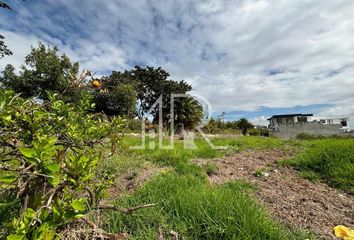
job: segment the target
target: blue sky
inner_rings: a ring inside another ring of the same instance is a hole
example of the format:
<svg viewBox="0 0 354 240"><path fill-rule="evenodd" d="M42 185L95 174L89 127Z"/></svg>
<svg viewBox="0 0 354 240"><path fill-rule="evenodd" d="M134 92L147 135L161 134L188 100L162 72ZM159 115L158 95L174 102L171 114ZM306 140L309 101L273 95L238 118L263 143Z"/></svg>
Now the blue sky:
<svg viewBox="0 0 354 240"><path fill-rule="evenodd" d="M172 79L185 80L193 85L193 93L203 96L210 102L216 114L225 111L227 121L246 116L256 123L266 124L265 119L273 114L284 113L313 113L323 116L345 116L354 117L354 74L354 2L343 0L209 0L200 1L196 0L122 0L116 1L78 0L29 0L25 1L7 1L13 6L13 11L0 10L0 32L6 37L6 41L13 52L13 56L0 59L0 71L8 62L19 68L24 57L30 50L31 45L36 46L39 41L55 45L73 59L80 62L82 68L91 69L99 75L109 74L111 70L121 70L130 68L137 64L163 67L170 73Z"/></svg>

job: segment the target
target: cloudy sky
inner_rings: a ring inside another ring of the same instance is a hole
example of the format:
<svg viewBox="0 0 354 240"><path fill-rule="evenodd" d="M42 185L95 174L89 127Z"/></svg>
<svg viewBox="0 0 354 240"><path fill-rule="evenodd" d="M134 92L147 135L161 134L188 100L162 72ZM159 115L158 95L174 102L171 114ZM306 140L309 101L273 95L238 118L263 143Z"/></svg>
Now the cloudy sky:
<svg viewBox="0 0 354 240"><path fill-rule="evenodd" d="M30 50L31 45L36 46L39 41L58 46L60 50L81 63L81 67L90 69L101 75L109 74L113 70L129 69L136 65L161 66L171 73L171 79L184 80L192 84L194 93L202 96L209 100L216 114L224 111L228 120L236 119L245 116L257 123L265 123L266 117L276 114L293 113L312 113L323 116L347 115L354 118L354 1L342 0L208 0L133 0L102 1L92 0L42 0L8 1L14 11L0 10L0 33L5 35L7 44L15 55L0 59L0 71L8 62L19 67Z"/></svg>

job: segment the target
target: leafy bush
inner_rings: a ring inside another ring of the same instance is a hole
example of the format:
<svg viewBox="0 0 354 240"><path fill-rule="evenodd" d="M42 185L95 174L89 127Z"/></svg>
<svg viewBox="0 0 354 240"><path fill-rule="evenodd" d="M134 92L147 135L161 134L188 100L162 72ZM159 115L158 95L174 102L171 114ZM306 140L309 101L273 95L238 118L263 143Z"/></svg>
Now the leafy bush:
<svg viewBox="0 0 354 240"><path fill-rule="evenodd" d="M104 115L86 114L93 107L89 98L83 98L76 106L65 103L54 95L47 92L49 100L40 105L31 99L27 100L23 99L9 91L0 91L0 214L5 216L0 219L1 239L8 235L6 239L55 239L63 226L85 215L98 204L102 190L108 182L104 181L97 182L93 181L100 154L94 147L110 134L120 128L120 119L114 119L109 123Z"/></svg>

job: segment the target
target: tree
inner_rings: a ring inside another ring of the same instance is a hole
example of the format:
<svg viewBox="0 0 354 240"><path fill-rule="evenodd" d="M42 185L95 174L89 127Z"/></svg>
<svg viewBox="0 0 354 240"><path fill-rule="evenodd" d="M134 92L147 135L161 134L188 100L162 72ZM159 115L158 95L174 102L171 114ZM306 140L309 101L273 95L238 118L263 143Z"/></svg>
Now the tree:
<svg viewBox="0 0 354 240"><path fill-rule="evenodd" d="M138 102L138 109L137 113L140 118L146 115L158 98L162 95L163 105L163 119L165 123L169 122L167 116L170 112L171 104L170 98L171 94L184 94L192 89L190 85L183 81L177 81L168 79L169 75L170 74L161 68L146 67L144 68L137 66L132 70L121 72L115 71L114 70L110 76L101 78L102 85L101 89L106 91L96 95L96 110L100 111L109 112L112 114L118 114L122 112L117 109L123 109L123 113L127 112L125 108L122 108L124 102L128 104L127 109L132 109L131 101L133 100L131 87L135 90L136 95ZM158 108L151 110L150 114L153 116L153 122L158 122ZM121 85L125 87L119 88L121 91L117 91L117 87ZM108 110L113 108L117 110L111 111ZM127 96L123 96L125 91ZM108 109L107 106L111 106Z"/></svg>
<svg viewBox="0 0 354 240"><path fill-rule="evenodd" d="M239 128L242 135L246 135L249 128L250 129L254 127L246 118L241 118L237 123L238 128Z"/></svg>
<svg viewBox="0 0 354 240"><path fill-rule="evenodd" d="M134 116L136 112L137 94L134 88L131 84L119 84L119 85L111 87L104 88L96 92L95 97L96 111L101 111L108 115L124 115L130 117Z"/></svg>
<svg viewBox="0 0 354 240"><path fill-rule="evenodd" d="M170 112L170 114L166 115L169 122L173 120L178 132L181 128L179 127L182 126L186 130L191 130L195 128L201 121L203 117L203 109L200 103L191 96L188 97L183 97L175 99L174 104L174 111L172 116Z"/></svg>
<svg viewBox="0 0 354 240"><path fill-rule="evenodd" d="M167 114L169 114L170 108L170 94L185 94L193 88L188 84L184 81L177 81L168 79L169 73L161 68L146 67L144 68L135 65L135 69L129 71L125 71L122 77L125 81L129 79L135 85L137 89L139 103L139 108L138 113L139 117L143 117L149 110L160 96L162 95L163 105L163 111L164 119ZM154 122L158 121L158 110L154 109L151 113L154 119Z"/></svg>
<svg viewBox="0 0 354 240"><path fill-rule="evenodd" d="M0 59L4 57L6 55L12 55L12 53L5 44L4 39L6 38L0 34ZM0 8L3 8L11 10L11 9L9 5L2 1L0 1Z"/></svg>
<svg viewBox="0 0 354 240"><path fill-rule="evenodd" d="M6 55L12 55L12 51L9 50L5 44L4 40L5 38L4 36L0 35L0 59L2 58Z"/></svg>
<svg viewBox="0 0 354 240"><path fill-rule="evenodd" d="M47 99L47 91L51 91L61 93L67 91L70 86L70 79L78 74L79 66L79 62L72 63L68 57L65 54L61 55L58 54L58 48L49 46L47 47L40 42L38 48L32 48L31 53L25 57L25 64L21 66L21 71L19 76L14 75L14 69L12 66L8 65L2 73L0 80L4 88L11 89L17 93L22 93L22 96L27 97L32 97L37 96L43 99Z"/></svg>

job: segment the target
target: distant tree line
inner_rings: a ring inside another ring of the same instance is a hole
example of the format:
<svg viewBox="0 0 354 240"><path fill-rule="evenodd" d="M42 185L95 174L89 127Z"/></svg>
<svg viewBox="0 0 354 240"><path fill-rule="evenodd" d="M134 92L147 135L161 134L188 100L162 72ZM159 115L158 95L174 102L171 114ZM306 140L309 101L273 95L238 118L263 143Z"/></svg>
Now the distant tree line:
<svg viewBox="0 0 354 240"><path fill-rule="evenodd" d="M224 113L220 114L222 115L215 117L217 118L212 118L204 128L204 130L211 134L230 134L239 133L243 135L251 134L258 135L262 135L257 133L259 132L254 130L254 125L251 123L245 118L240 118L239 120L229 121L225 121L223 118Z"/></svg>

